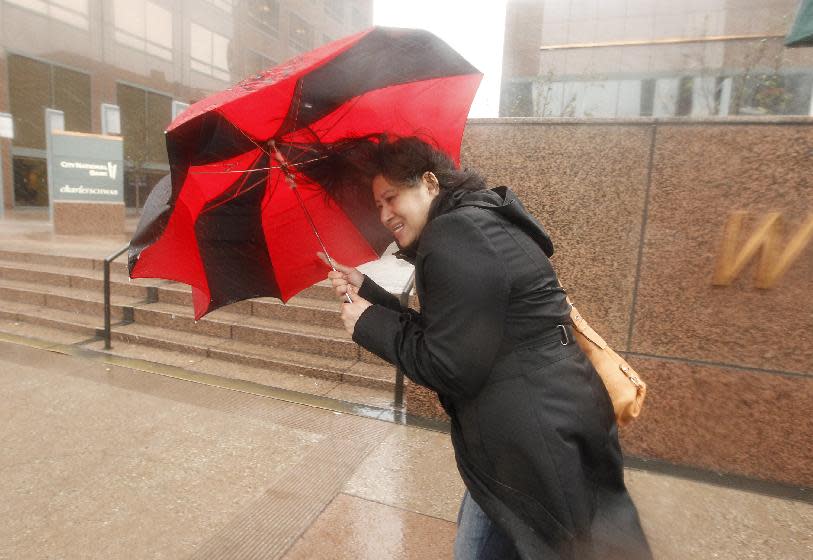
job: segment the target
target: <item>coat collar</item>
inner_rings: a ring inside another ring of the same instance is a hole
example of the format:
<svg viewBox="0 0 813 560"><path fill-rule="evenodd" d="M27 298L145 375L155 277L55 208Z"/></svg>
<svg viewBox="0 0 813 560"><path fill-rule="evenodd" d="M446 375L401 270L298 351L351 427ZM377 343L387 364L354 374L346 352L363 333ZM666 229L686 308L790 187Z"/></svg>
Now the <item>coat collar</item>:
<svg viewBox="0 0 813 560"><path fill-rule="evenodd" d="M430 220L463 207L471 206L486 209L497 213L526 232L542 249L548 257L552 256L554 249L551 239L539 223L527 210L512 190L504 186L491 189L485 189L474 191L459 190L451 192L438 202L437 206L430 210ZM409 247L395 253L396 257L414 264L420 240L419 239Z"/></svg>

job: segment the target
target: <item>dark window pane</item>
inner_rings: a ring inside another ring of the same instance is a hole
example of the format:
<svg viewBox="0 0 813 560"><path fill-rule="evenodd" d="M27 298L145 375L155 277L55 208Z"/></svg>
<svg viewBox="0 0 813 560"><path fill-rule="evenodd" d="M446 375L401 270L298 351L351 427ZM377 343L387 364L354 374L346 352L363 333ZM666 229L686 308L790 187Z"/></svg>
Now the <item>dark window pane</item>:
<svg viewBox="0 0 813 560"><path fill-rule="evenodd" d="M499 113L501 117L529 117L533 116L532 82L503 82L500 100L500 109Z"/></svg>
<svg viewBox="0 0 813 560"><path fill-rule="evenodd" d="M686 116L691 114L693 104L694 82L694 78L685 76L680 78L678 90L678 95L676 111L676 115L681 116Z"/></svg>
<svg viewBox="0 0 813 560"><path fill-rule="evenodd" d="M811 81L813 77L803 74L784 75L780 74L759 74L746 76L735 82L740 88L738 98L740 102L737 113L748 115L753 114L760 115L803 115L808 113L810 105L811 93Z"/></svg>
<svg viewBox="0 0 813 560"><path fill-rule="evenodd" d="M266 30L276 34L279 26L279 5L278 0L247 0L247 9L251 19L255 23L259 25Z"/></svg>
<svg viewBox="0 0 813 560"><path fill-rule="evenodd" d="M44 129L44 109L48 107L51 101L50 72L49 65L29 58L11 54L8 58L9 92L10 98L10 109L13 116L15 135L13 142L14 146L39 149L45 149L46 145Z"/></svg>
<svg viewBox="0 0 813 560"><path fill-rule="evenodd" d="M15 206L48 206L47 168L45 159L16 157L13 160L14 194Z"/></svg>
<svg viewBox="0 0 813 560"><path fill-rule="evenodd" d="M245 54L245 75L250 76L258 74L274 65L270 59L260 54L250 50L247 50Z"/></svg>
<svg viewBox="0 0 813 560"><path fill-rule="evenodd" d="M289 44L296 49L302 52L309 50L313 47L313 28L301 18L295 14L291 14L289 22Z"/></svg>
<svg viewBox="0 0 813 560"><path fill-rule="evenodd" d="M655 91L655 79L647 79L642 81L641 86L641 92L640 101L641 105L640 112L640 116L652 116L653 114Z"/></svg>
<svg viewBox="0 0 813 560"><path fill-rule="evenodd" d="M337 21L342 22L344 21L345 4L345 0L323 0L324 10L337 20Z"/></svg>
<svg viewBox="0 0 813 560"><path fill-rule="evenodd" d="M170 97L150 92L146 92L147 108L146 114L147 118L146 127L147 137L146 144L147 152L146 156L147 162L154 163L168 163L165 136L164 131L171 121L171 107L172 101Z"/></svg>
<svg viewBox="0 0 813 560"><path fill-rule="evenodd" d="M121 84L117 84L117 102L120 108L121 124L121 130L123 139L124 159L138 167L142 166L147 157L146 136L146 103L144 90Z"/></svg>
<svg viewBox="0 0 813 560"><path fill-rule="evenodd" d="M91 95L90 76L86 74L54 65L53 70L54 100L54 108L63 111L65 115L65 125L67 131L91 132Z"/></svg>

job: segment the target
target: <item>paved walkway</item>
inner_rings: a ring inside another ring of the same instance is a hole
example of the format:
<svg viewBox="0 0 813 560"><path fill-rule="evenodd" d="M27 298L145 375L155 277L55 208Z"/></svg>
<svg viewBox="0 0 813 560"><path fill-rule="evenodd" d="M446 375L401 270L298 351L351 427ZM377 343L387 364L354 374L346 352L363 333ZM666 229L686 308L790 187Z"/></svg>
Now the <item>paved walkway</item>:
<svg viewBox="0 0 813 560"><path fill-rule="evenodd" d="M322 401L320 408L200 382L195 383L111 364L111 357L74 347L67 339L51 350L7 335L0 337L0 386L5 402L0 411L0 559L52 558L159 559L450 559L456 510L463 490L446 434L350 414L341 401ZM658 559L807 559L813 557L813 505L755 494L628 468L627 480Z"/></svg>

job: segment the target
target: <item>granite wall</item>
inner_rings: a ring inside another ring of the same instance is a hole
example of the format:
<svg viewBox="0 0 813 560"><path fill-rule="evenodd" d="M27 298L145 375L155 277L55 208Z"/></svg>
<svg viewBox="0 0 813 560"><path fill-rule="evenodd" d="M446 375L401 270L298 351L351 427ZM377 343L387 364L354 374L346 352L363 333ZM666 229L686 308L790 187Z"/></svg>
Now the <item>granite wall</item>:
<svg viewBox="0 0 813 560"><path fill-rule="evenodd" d="M510 185L551 234L557 249L552 260L576 304L595 328L639 370L650 388L642 419L621 432L625 451L631 455L796 485L813 486L813 172L813 118L790 118L769 120L688 122L675 120L593 121L511 119L470 121L464 141L463 163L481 170L493 185ZM439 409L421 387L407 386L408 410L425 415L437 415ZM729 233L731 251L724 251L725 231L740 211L740 234Z"/></svg>
<svg viewBox="0 0 813 560"><path fill-rule="evenodd" d="M53 221L54 233L58 235L111 236L123 235L125 226L125 203L104 203L64 201L56 201L53 206Z"/></svg>

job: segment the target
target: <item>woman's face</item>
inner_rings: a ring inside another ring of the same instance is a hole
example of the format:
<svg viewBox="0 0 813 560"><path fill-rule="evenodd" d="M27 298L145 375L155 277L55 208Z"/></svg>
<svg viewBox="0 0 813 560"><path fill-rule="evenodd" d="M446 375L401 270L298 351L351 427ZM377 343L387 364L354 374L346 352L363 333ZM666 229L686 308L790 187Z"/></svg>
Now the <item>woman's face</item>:
<svg viewBox="0 0 813 560"><path fill-rule="evenodd" d="M378 175L374 178L372 186L375 203L379 211L380 222L391 231L398 245L402 249L408 247L418 239L427 222L430 205L439 192L437 180L433 174L427 172L421 179L418 184L413 186L407 185L401 186L391 183L383 175Z"/></svg>

